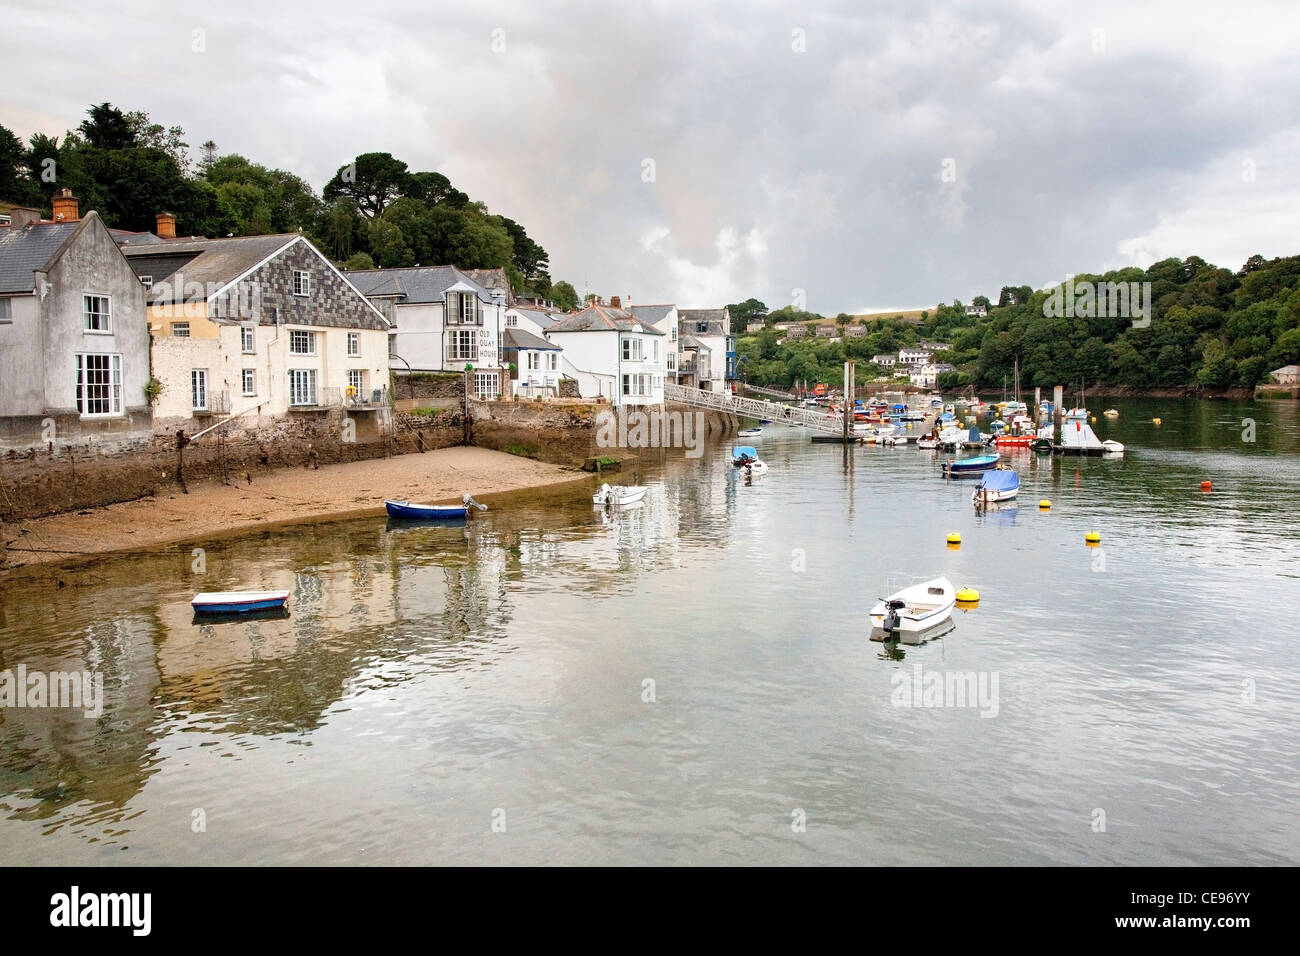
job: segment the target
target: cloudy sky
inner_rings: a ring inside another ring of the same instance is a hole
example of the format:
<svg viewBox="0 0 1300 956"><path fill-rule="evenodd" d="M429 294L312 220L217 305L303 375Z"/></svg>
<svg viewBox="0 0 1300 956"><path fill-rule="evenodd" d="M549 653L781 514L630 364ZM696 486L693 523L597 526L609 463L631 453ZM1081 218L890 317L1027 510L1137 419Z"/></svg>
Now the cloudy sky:
<svg viewBox="0 0 1300 956"><path fill-rule="evenodd" d="M602 294L702 308L754 296L777 308L803 295L809 309L824 313L910 307L998 292L1002 284L1044 285L1067 274L1194 254L1235 269L1251 254L1300 254L1293 216L1300 203L1300 59L1294 52L1300 8L1288 3L1086 2L662 2L290 3L0 2L7 46L0 122L22 136L76 127L88 105L106 100L184 129L192 146L211 137L222 150L297 172L317 187L360 151L390 151L414 168L439 170L470 195L522 223L550 252L553 277Z"/></svg>

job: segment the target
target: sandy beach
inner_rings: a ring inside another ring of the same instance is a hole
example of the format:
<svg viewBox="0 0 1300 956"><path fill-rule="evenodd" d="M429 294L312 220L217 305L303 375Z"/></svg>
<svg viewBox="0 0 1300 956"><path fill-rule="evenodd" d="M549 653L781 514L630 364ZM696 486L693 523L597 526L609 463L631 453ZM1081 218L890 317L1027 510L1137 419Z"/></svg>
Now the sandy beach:
<svg viewBox="0 0 1300 956"><path fill-rule="evenodd" d="M210 536L223 536L280 524L327 518L359 517L384 513L384 497L431 503L456 503L465 492L490 505L494 494L582 479L580 471L477 447L454 447L418 454L323 466L318 469L286 469L229 485L217 482L191 483L188 495L175 488L168 493L100 508L5 524L2 531L9 546L4 555L6 569L126 551L152 550L167 544Z"/></svg>

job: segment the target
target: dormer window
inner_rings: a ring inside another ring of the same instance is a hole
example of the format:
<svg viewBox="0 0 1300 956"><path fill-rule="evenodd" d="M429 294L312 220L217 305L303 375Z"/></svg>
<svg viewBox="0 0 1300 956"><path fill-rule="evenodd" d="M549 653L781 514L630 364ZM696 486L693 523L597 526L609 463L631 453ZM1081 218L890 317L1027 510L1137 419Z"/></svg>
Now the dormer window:
<svg viewBox="0 0 1300 956"><path fill-rule="evenodd" d="M151 275L142 275L138 277L141 284L146 290L152 290L153 278Z"/></svg>

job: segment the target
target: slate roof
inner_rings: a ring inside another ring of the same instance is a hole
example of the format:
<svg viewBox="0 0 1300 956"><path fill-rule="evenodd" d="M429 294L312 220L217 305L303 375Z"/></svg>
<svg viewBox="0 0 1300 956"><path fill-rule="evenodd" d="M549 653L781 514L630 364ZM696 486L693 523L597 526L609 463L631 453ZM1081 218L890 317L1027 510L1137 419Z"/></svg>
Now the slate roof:
<svg viewBox="0 0 1300 956"><path fill-rule="evenodd" d="M629 309L633 314L644 321L653 324L661 321L668 316L675 307L673 304L649 304L645 305L634 305Z"/></svg>
<svg viewBox="0 0 1300 956"><path fill-rule="evenodd" d="M54 223L34 223L16 230L11 227L0 227L0 293L17 293L34 291L34 270L44 271L45 267L73 234L91 214L87 218L77 221Z"/></svg>
<svg viewBox="0 0 1300 956"><path fill-rule="evenodd" d="M273 235L209 239L166 240L160 243L120 246L136 275L152 275L154 282L149 294L150 301L171 293L164 281L179 270L183 272L185 283L196 282L206 287L210 283L220 286L233 281L299 238L298 233Z"/></svg>
<svg viewBox="0 0 1300 956"><path fill-rule="evenodd" d="M526 308L516 306L511 310L529 319L544 329L549 329L559 318L556 314L537 309Z"/></svg>
<svg viewBox="0 0 1300 956"><path fill-rule="evenodd" d="M618 330L642 332L659 335L665 334L633 314L624 310L605 306L594 305L577 312L566 316L548 329L548 334L557 333Z"/></svg>
<svg viewBox="0 0 1300 956"><path fill-rule="evenodd" d="M709 327L707 333L696 333L719 336L724 336L730 333L724 309L678 309L680 329L696 332L698 323L707 322Z"/></svg>
<svg viewBox="0 0 1300 956"><path fill-rule="evenodd" d="M503 331L504 349L519 349L545 351L563 351L560 347L524 329L508 328Z"/></svg>
<svg viewBox="0 0 1300 956"><path fill-rule="evenodd" d="M480 301L490 304L494 301L490 290L474 280L471 276L453 266L410 267L371 270L345 271L344 275L366 296L396 296L399 304L444 304L447 290L459 283L463 283L478 294Z"/></svg>

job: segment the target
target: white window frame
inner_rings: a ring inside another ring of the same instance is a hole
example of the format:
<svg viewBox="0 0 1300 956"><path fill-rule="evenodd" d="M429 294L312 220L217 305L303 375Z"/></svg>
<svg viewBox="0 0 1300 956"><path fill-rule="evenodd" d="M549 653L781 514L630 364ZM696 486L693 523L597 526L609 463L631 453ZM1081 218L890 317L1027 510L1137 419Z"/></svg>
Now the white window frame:
<svg viewBox="0 0 1300 956"><path fill-rule="evenodd" d="M101 293L88 292L83 294L83 331L87 334L99 334L112 335L112 296ZM103 300L107 310L103 312L93 312L90 308L91 300ZM104 328L91 328L91 315L102 316L104 323Z"/></svg>
<svg viewBox="0 0 1300 956"><path fill-rule="evenodd" d="M651 362L657 364L659 360L659 356L658 339L651 339Z"/></svg>
<svg viewBox="0 0 1300 956"><path fill-rule="evenodd" d="M8 296L0 296L0 324L8 324L12 323L12 299Z"/></svg>
<svg viewBox="0 0 1300 956"><path fill-rule="evenodd" d="M210 406L208 384L208 369L191 369L191 411L208 411Z"/></svg>
<svg viewBox="0 0 1300 956"><path fill-rule="evenodd" d="M249 325L244 325L240 327L240 342L242 354L255 354L255 334L254 327Z"/></svg>
<svg viewBox="0 0 1300 956"><path fill-rule="evenodd" d="M476 333L471 330L461 330L453 329L449 331L448 350L448 361L472 362L478 360L478 341ZM463 340L467 340L469 344L466 348L462 349L460 344Z"/></svg>
<svg viewBox="0 0 1300 956"><path fill-rule="evenodd" d="M548 371L554 371L558 370L558 353L554 351L547 352L548 358Z"/></svg>
<svg viewBox="0 0 1300 956"><path fill-rule="evenodd" d="M76 404L80 418L108 418L122 415L122 372L121 355L117 353L76 353ZM107 402L109 411L87 411L92 399L88 393L91 384L88 380L90 371L87 359L107 359L105 370L95 369L107 373L107 381L94 383L106 389L106 394L93 398L97 402Z"/></svg>
<svg viewBox="0 0 1300 956"><path fill-rule="evenodd" d="M475 371L474 376L474 395L479 398L494 398L501 391L499 377L497 371ZM484 389L487 382L491 382L490 391Z"/></svg>
<svg viewBox="0 0 1300 956"><path fill-rule="evenodd" d="M255 369L249 368L243 368L241 371L241 394L246 397L256 397L256 378Z"/></svg>
<svg viewBox="0 0 1300 956"><path fill-rule="evenodd" d="M317 354L316 347L316 334L313 330L293 329L289 329L289 354L293 355L308 356L314 356ZM309 347L309 351L303 351L295 347L295 342L299 341L298 336L306 336Z"/></svg>
<svg viewBox="0 0 1300 956"><path fill-rule="evenodd" d="M460 294L459 313L459 324L463 325L482 326L482 314L477 295L463 292ZM466 306L468 302L469 317L466 317Z"/></svg>
<svg viewBox="0 0 1300 956"><path fill-rule="evenodd" d="M170 327L171 337L180 338L191 338L191 327L188 321L183 322L171 322Z"/></svg>
<svg viewBox="0 0 1300 956"><path fill-rule="evenodd" d="M355 393L354 400L358 402L363 400L365 389L364 370L360 369L349 369L347 373L348 388L355 389Z"/></svg>
<svg viewBox="0 0 1300 956"><path fill-rule="evenodd" d="M292 294L297 297L309 297L311 293L311 274L308 270L292 269Z"/></svg>
<svg viewBox="0 0 1300 956"><path fill-rule="evenodd" d="M141 284L146 290L152 290L153 278L151 275L142 275L138 277Z"/></svg>
<svg viewBox="0 0 1300 956"><path fill-rule="evenodd" d="M622 339L622 348L621 353L623 361L643 361L643 353L642 342L639 337L627 336Z"/></svg>
<svg viewBox="0 0 1300 956"><path fill-rule="evenodd" d="M313 407L317 405L317 378L315 369L290 369L288 373L290 398L290 407ZM299 401L305 397L306 401Z"/></svg>
<svg viewBox="0 0 1300 956"><path fill-rule="evenodd" d="M527 353L527 371L540 371L540 353L530 350Z"/></svg>
<svg viewBox="0 0 1300 956"><path fill-rule="evenodd" d="M360 346L359 333L355 332L347 332L347 355L350 357L356 357L360 355Z"/></svg>
<svg viewBox="0 0 1300 956"><path fill-rule="evenodd" d="M518 323L518 317L513 315L506 315L506 327L511 328L517 327Z"/></svg>

